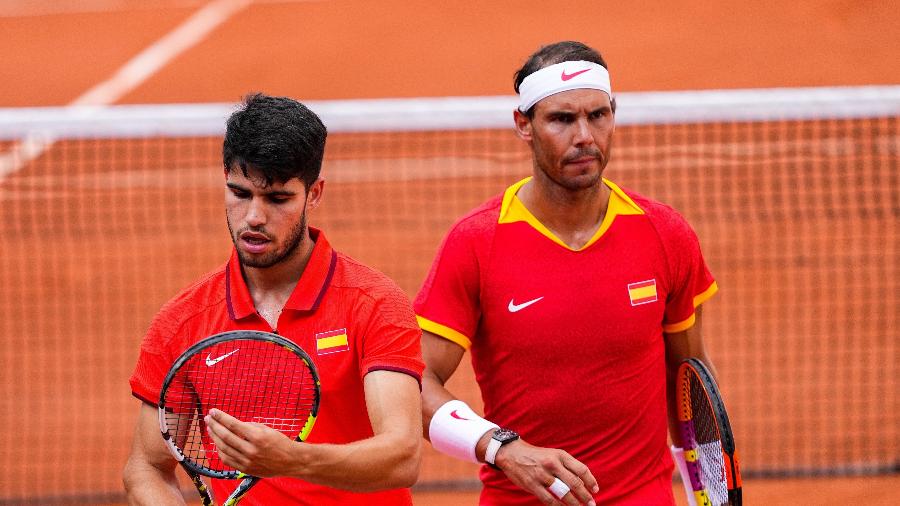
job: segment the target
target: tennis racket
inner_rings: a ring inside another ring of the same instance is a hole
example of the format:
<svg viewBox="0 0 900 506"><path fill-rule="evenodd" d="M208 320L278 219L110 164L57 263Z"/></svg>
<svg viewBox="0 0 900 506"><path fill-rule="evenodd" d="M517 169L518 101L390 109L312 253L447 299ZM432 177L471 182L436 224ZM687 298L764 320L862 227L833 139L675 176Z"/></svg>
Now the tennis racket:
<svg viewBox="0 0 900 506"><path fill-rule="evenodd" d="M305 441L317 417L320 398L319 378L313 362L305 351L289 340L274 334L256 331L233 331L213 335L191 346L175 362L164 379L159 402L159 419L162 435L169 449L191 478L205 506L215 505L201 475L221 479L243 479L222 506L233 506L260 480L223 464L213 442L207 433L204 418L213 407L244 421L263 423L298 441Z"/></svg>
<svg viewBox="0 0 900 506"><path fill-rule="evenodd" d="M733 434L721 395L709 371L699 359L691 358L682 362L677 373L676 394L679 424L687 473L681 473L690 504L716 506L722 505L737 506L742 505L741 479Z"/></svg>

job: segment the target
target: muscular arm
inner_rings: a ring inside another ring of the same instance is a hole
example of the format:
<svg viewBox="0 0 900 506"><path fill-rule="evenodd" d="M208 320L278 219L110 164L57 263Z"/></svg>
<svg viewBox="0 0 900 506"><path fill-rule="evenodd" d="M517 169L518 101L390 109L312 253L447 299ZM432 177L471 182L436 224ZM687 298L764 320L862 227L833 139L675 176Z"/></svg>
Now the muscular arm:
<svg viewBox="0 0 900 506"><path fill-rule="evenodd" d="M180 491L175 473L176 461L166 447L160 433L157 408L142 402L135 428L131 451L123 472L123 480L129 505L184 505L185 502Z"/></svg>
<svg viewBox="0 0 900 506"><path fill-rule="evenodd" d="M423 433L430 441L429 428L430 422L436 411L445 403L456 398L453 394L444 387L446 383L458 368L465 351L460 345L427 331L423 331L422 342L423 359L426 365L423 375L422 390L423 422ZM485 448L481 449L480 454L476 449L476 454L483 460ZM483 439L485 447L490 436L489 432Z"/></svg>
<svg viewBox="0 0 900 506"><path fill-rule="evenodd" d="M665 335L666 351L666 371L667 383L668 419L670 435L674 444L679 447L683 446L678 428L677 407L677 401L675 397L676 375L682 361L691 357L700 359L712 372L716 376L715 368L707 355L701 331L701 307L696 307L695 312L696 316L694 326L684 331Z"/></svg>
<svg viewBox="0 0 900 506"><path fill-rule="evenodd" d="M502 446L495 459L497 466L517 485L533 494L545 504L561 504L546 488L557 477L563 480L572 490L560 501L566 505L594 504L589 489L598 492L596 480L586 466L564 451L556 449L536 447L521 439ZM455 399L454 395L445 388L445 384L457 369L465 350L457 344L427 331L423 331L422 350L426 367L423 377L423 432L430 441L429 427L431 420L437 410L448 401ZM476 458L483 463L488 443L495 430L488 430L476 445Z"/></svg>
<svg viewBox="0 0 900 506"><path fill-rule="evenodd" d="M423 331L422 344L423 357L426 367L423 376L423 435L430 440L429 428L431 420L435 413L443 404L457 398L444 386L457 369L465 352L463 348L457 344L427 331ZM483 463L488 442L493 434L494 430L490 430L483 435L476 446L476 458Z"/></svg>
<svg viewBox="0 0 900 506"><path fill-rule="evenodd" d="M242 422L218 410L213 410L208 418L209 430L225 463L253 476L290 476L314 483L355 492L367 492L411 486L417 480L421 454L421 439L419 428L421 417L421 400L417 381L409 375L388 371L373 371L365 376L364 385L367 408L374 435L370 438L346 444L309 444L292 441L280 433L261 424ZM331 416L342 416L337 412Z"/></svg>

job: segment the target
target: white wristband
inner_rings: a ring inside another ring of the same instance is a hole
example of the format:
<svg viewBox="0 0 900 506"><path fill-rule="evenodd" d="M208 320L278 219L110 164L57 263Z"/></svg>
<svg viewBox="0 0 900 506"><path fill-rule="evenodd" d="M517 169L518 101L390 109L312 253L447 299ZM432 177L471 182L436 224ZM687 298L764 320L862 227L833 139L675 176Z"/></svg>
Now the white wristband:
<svg viewBox="0 0 900 506"><path fill-rule="evenodd" d="M670 448L672 455L679 472L685 491L688 503L689 506L697 506L696 499L688 471L683 449L673 445Z"/></svg>
<svg viewBox="0 0 900 506"><path fill-rule="evenodd" d="M440 407L435 413L429 425L429 435L433 447L440 452L462 460L478 463L475 451L478 442L485 433L499 426L480 417L472 411L470 407L460 400L451 400Z"/></svg>

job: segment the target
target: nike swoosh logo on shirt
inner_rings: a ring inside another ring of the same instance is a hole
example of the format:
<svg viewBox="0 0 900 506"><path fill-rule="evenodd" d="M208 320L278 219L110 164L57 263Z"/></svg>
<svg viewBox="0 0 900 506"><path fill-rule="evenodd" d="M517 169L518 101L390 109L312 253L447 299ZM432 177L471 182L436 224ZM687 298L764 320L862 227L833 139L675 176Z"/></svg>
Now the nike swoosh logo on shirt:
<svg viewBox="0 0 900 506"><path fill-rule="evenodd" d="M562 81L567 81L579 75L589 71L590 70L591 70L589 67L588 69L584 69L573 73L571 74L567 74L565 70L562 71L561 77Z"/></svg>
<svg viewBox="0 0 900 506"><path fill-rule="evenodd" d="M229 356L240 350L236 349L226 354L221 356L214 359L211 358L211 354L208 354L205 361L206 365L210 367L214 365L223 360Z"/></svg>
<svg viewBox="0 0 900 506"><path fill-rule="evenodd" d="M510 300L508 307L509 312L514 313L519 311L545 298L542 296L520 304L515 304L513 299Z"/></svg>

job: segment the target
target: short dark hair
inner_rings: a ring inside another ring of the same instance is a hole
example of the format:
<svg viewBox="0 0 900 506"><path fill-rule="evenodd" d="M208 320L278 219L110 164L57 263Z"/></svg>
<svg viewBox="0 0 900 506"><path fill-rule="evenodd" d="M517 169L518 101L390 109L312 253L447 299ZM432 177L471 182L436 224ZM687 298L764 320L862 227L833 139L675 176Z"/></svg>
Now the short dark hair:
<svg viewBox="0 0 900 506"><path fill-rule="evenodd" d="M240 168L245 176L249 178L248 169L259 171L265 179L266 186L275 182L284 183L295 177L301 180L308 189L319 177L324 153L327 130L319 117L300 102L286 97L274 97L259 93L247 95L239 108L228 118L223 145L223 162L225 171L229 172L236 167Z"/></svg>
<svg viewBox="0 0 900 506"><path fill-rule="evenodd" d="M526 77L543 68L567 61L587 61L601 65L608 70L607 64L599 52L583 43L576 41L562 41L542 46L528 58L524 64L514 75L514 91L518 94L521 83ZM532 118L534 106L525 113ZM612 98L612 106L615 111L615 102Z"/></svg>

